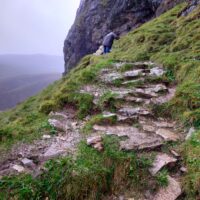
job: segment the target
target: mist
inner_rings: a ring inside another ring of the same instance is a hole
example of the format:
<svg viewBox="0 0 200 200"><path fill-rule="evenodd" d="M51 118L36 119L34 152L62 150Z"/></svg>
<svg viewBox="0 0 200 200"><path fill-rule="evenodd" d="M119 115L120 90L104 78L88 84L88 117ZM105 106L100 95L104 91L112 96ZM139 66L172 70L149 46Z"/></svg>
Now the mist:
<svg viewBox="0 0 200 200"><path fill-rule="evenodd" d="M67 0L0 0L0 54L39 54L62 55L63 42L75 18L77 8L78 8L80 0L75 0L71 1Z"/></svg>

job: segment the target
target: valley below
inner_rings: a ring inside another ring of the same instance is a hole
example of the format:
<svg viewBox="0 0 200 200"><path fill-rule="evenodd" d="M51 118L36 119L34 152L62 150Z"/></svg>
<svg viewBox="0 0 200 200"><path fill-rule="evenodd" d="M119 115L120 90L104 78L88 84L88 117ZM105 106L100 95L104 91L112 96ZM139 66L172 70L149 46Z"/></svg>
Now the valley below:
<svg viewBox="0 0 200 200"><path fill-rule="evenodd" d="M0 111L3 111L7 109L11 108L25 100L27 98L36 94L49 85L60 78L61 78L61 74L57 73L54 74L50 74L30 75L23 75L4 79L0 79Z"/></svg>
<svg viewBox="0 0 200 200"><path fill-rule="evenodd" d="M62 57L59 56L43 55L38 54L34 55L16 55L13 54L9 55L0 55L0 111L4 111L15 106L23 101L29 97L35 95L50 84L57 80L61 78L63 69L63 65L64 65Z"/></svg>

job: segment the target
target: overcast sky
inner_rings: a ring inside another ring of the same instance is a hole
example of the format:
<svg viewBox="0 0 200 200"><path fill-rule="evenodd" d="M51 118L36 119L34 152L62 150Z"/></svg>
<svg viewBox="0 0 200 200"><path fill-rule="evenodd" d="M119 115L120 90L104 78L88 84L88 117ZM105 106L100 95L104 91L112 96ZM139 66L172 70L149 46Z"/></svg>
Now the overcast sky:
<svg viewBox="0 0 200 200"><path fill-rule="evenodd" d="M33 54L38 53L47 54L62 55L63 43L69 29L73 23L75 17L76 11L79 5L80 0L0 0L0 54L12 53L19 54Z"/></svg>

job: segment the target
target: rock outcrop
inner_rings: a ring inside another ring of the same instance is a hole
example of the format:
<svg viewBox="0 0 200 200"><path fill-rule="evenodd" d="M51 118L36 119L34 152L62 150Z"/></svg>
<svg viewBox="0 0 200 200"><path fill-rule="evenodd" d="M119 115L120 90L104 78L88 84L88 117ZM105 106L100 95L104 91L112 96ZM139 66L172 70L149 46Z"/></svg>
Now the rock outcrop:
<svg viewBox="0 0 200 200"><path fill-rule="evenodd" d="M188 4L179 15L180 16L186 16L190 13L195 9L196 9L199 4L200 6L200 0L188 0Z"/></svg>
<svg viewBox="0 0 200 200"><path fill-rule="evenodd" d="M105 35L112 30L118 32L122 34L136 28L140 25L151 19L157 15L171 8L182 0L171 1L167 0L106 0L82 0L79 7L75 21L64 43L64 47L65 71L66 74L72 67L74 67L81 58L87 54L94 53L98 48L101 45L102 39Z"/></svg>

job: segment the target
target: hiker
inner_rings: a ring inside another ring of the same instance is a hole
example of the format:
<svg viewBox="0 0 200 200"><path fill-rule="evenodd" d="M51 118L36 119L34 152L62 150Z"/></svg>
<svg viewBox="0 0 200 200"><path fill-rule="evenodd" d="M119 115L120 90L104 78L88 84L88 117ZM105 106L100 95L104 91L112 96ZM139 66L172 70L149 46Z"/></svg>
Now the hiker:
<svg viewBox="0 0 200 200"><path fill-rule="evenodd" d="M118 41L119 37L119 36L113 32L111 32L105 36L103 40L104 54L110 53L110 51L112 47L114 39L117 39Z"/></svg>

